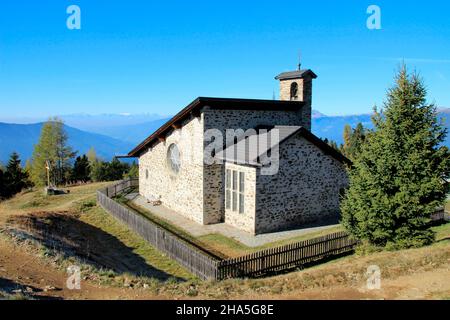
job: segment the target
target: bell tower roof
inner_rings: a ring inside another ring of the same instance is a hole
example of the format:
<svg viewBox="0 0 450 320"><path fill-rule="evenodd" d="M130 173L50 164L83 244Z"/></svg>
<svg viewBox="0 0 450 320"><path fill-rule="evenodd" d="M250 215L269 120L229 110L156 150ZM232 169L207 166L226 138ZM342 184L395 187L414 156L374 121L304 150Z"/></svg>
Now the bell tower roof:
<svg viewBox="0 0 450 320"><path fill-rule="evenodd" d="M281 80L300 79L304 78L307 76L311 77L312 79L316 79L317 75L310 69L303 69L305 70L300 70L285 72L281 73L274 78L277 80Z"/></svg>

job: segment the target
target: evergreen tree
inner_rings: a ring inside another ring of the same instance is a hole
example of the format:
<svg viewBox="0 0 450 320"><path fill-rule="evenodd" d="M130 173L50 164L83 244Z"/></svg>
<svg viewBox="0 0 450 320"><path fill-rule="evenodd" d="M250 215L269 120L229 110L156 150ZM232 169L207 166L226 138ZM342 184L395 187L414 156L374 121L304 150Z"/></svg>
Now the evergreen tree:
<svg viewBox="0 0 450 320"><path fill-rule="evenodd" d="M121 180L128 171L129 169L129 165L125 163L120 162L117 158L113 158L113 160L108 164L107 169L107 176L106 180L110 181Z"/></svg>
<svg viewBox="0 0 450 320"><path fill-rule="evenodd" d="M347 154L347 149L349 148L351 141L350 143L352 133L352 129L350 125L348 124L347 123L344 127L343 138L343 144L341 148L342 153L345 155Z"/></svg>
<svg viewBox="0 0 450 320"><path fill-rule="evenodd" d="M133 162L128 171L124 176L124 178L128 178L135 179L139 178L139 166L134 162Z"/></svg>
<svg viewBox="0 0 450 320"><path fill-rule="evenodd" d="M399 247L419 246L431 243L435 236L429 228L430 217L445 200L449 187L446 181L450 174L450 151L441 145L446 135L446 130L438 120L435 106L426 103L426 90L422 81L416 74L409 74L404 65L396 78L396 85L389 90L384 108L380 113L375 110L375 115L372 120L375 128L368 133L360 155L354 159L354 165L350 172L350 186L341 204L343 226L358 239L364 239L375 245Z"/></svg>
<svg viewBox="0 0 450 320"><path fill-rule="evenodd" d="M6 196L6 190L5 186L6 182L5 183L4 173L2 169L2 167L0 167L0 200L4 199Z"/></svg>
<svg viewBox="0 0 450 320"><path fill-rule="evenodd" d="M32 167L32 162L28 159L26 162L24 169L24 171L27 177L26 182L26 188L30 188L33 187L33 182L31 181Z"/></svg>
<svg viewBox="0 0 450 320"><path fill-rule="evenodd" d="M365 129L361 123L358 123L355 129L353 129L348 125L345 126L344 131L344 143L339 150L349 159L354 160L361 152L361 148L365 140Z"/></svg>
<svg viewBox="0 0 450 320"><path fill-rule="evenodd" d="M108 168L108 163L102 161L98 159L97 159L90 163L90 179L95 182L106 181L108 180L108 174L107 176Z"/></svg>
<svg viewBox="0 0 450 320"><path fill-rule="evenodd" d="M67 178L68 174L67 173L71 167L71 161L75 155L71 148L67 144L68 137L64 129L62 121L57 118L53 118L44 124L42 129L40 138L38 143L35 147L33 154L32 180L35 185L42 186L47 183L47 164L49 164L50 174L50 180L51 184L56 185L63 183Z"/></svg>
<svg viewBox="0 0 450 320"><path fill-rule="evenodd" d="M338 151L340 151L340 149L337 144L334 140L330 140L328 144L333 148Z"/></svg>
<svg viewBox="0 0 450 320"><path fill-rule="evenodd" d="M80 156L76 158L72 172L72 175L71 179L75 181L79 181L86 182L90 180L90 166L89 161L86 155L83 155L81 158Z"/></svg>
<svg viewBox="0 0 450 320"><path fill-rule="evenodd" d="M26 187L28 178L27 174L24 171L21 166L21 161L18 154L15 152L13 152L10 157L10 159L6 167L6 170L3 177L4 181L4 189L5 197L10 197L21 191Z"/></svg>

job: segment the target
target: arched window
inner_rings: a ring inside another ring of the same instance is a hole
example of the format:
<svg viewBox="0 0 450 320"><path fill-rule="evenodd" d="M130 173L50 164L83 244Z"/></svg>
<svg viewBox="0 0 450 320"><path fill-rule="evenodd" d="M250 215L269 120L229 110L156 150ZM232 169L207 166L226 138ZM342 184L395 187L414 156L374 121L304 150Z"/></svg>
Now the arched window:
<svg viewBox="0 0 450 320"><path fill-rule="evenodd" d="M298 84L295 82L293 82L290 87L290 100L297 100L298 98Z"/></svg>
<svg viewBox="0 0 450 320"><path fill-rule="evenodd" d="M174 173L178 173L181 165L180 152L177 145L175 144L171 144L168 149L167 154L167 160L169 167Z"/></svg>

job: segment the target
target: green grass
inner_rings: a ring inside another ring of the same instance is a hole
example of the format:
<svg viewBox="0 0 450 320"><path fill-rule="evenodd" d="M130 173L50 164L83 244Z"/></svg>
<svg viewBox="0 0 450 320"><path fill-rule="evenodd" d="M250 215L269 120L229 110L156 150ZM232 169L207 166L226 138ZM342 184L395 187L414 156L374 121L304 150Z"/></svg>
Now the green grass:
<svg viewBox="0 0 450 320"><path fill-rule="evenodd" d="M447 222L447 223L434 227L432 227L432 229L435 233L436 231L436 241L450 240L450 222Z"/></svg>
<svg viewBox="0 0 450 320"><path fill-rule="evenodd" d="M175 261L169 258L153 247L141 237L133 232L125 225L115 219L101 208L97 206L87 211L80 219L85 222L97 227L107 233L112 235L126 246L132 248L132 252L142 257L146 262L149 265L173 276L184 279L192 279L195 277Z"/></svg>
<svg viewBox="0 0 450 320"><path fill-rule="evenodd" d="M235 257L252 253L257 251L310 239L345 230L341 226L337 226L324 230L313 232L303 235L273 242L261 246L253 247L247 246L236 240L217 233L208 234L203 236L195 237L184 230L174 225L168 221L155 215L149 210L135 204L130 201L126 201L120 197L119 202L127 206L150 220L159 224L168 230L200 246L218 256L224 258Z"/></svg>
<svg viewBox="0 0 450 320"><path fill-rule="evenodd" d="M222 252L227 255L233 257L253 253L262 250L285 245L310 239L323 236L329 234L342 231L344 230L342 226L335 226L324 230L313 232L303 235L286 239L273 242L261 246L251 247L247 246L233 239L227 237L221 234L217 234L217 233L201 236L197 238L200 242L206 243L217 250Z"/></svg>
<svg viewBox="0 0 450 320"><path fill-rule="evenodd" d="M129 207L129 208L153 222L163 227L164 229L168 230L182 238L195 244L201 247L215 255L222 258L226 258L229 257L225 253L213 246L207 241L202 241L199 237L195 237L191 235L191 234L167 221L155 215L150 211L142 207L138 206L134 204L130 201L124 201L122 197L119 202ZM229 238L223 237L227 239Z"/></svg>
<svg viewBox="0 0 450 320"><path fill-rule="evenodd" d="M71 192L63 195L51 196L46 196L42 190L38 190L24 194L20 194L9 200L0 203L0 223L7 220L11 217L17 215L24 215L35 212L56 212L60 213L69 212L79 214L79 220L97 228L117 239L125 246L138 256L142 257L149 266L159 270L175 278L188 279L195 279L195 277L180 265L157 250L123 224L104 211L96 202L96 191L109 183L95 183L82 186L67 188ZM99 273L106 271L98 269Z"/></svg>

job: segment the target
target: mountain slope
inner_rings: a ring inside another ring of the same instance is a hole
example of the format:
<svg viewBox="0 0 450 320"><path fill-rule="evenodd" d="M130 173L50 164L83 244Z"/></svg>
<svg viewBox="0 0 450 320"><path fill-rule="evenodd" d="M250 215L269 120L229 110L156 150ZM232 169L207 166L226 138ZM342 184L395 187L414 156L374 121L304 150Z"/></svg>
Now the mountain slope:
<svg viewBox="0 0 450 320"><path fill-rule="evenodd" d="M18 152L21 158L24 162L31 157L35 145L39 139L43 123L31 124L16 124L0 123L0 161L4 163L8 160L10 154L14 151ZM80 154L86 153L91 147L94 147L99 157L109 160L115 155L126 154L133 148L134 144L116 139L103 135L87 132L65 125L65 129L69 138L68 142L71 147Z"/></svg>
<svg viewBox="0 0 450 320"><path fill-rule="evenodd" d="M102 133L109 136L120 140L129 142L136 145L141 142L145 139L152 133L158 129L171 118L164 118L142 123L129 125L117 126L106 127L102 128ZM91 131L96 132L96 129Z"/></svg>

